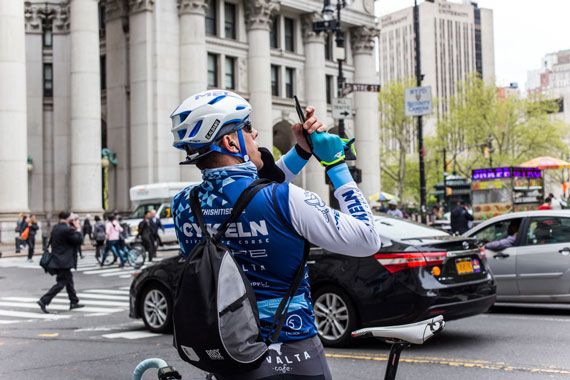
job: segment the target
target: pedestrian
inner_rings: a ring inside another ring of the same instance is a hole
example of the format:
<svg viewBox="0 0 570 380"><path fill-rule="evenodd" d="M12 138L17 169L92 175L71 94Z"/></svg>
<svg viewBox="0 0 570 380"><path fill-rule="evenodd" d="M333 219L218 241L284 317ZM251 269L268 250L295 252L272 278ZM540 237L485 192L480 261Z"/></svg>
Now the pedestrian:
<svg viewBox="0 0 570 380"><path fill-rule="evenodd" d="M18 219L16 223L15 234L16 232L15 243L15 253L20 253L23 245L24 247L26 243L25 239L22 239L21 236L25 229L27 225L27 215L23 213L20 213Z"/></svg>
<svg viewBox="0 0 570 380"><path fill-rule="evenodd" d="M561 201L554 196L553 193L551 193L547 196L550 198L551 202L551 209L556 210L560 210L562 209L562 205Z"/></svg>
<svg viewBox="0 0 570 380"><path fill-rule="evenodd" d="M450 219L451 233L460 235L469 230L469 222L474 220L472 215L469 211L467 206L463 200L456 201L456 207L452 211L450 215Z"/></svg>
<svg viewBox="0 0 570 380"><path fill-rule="evenodd" d="M35 244L36 234L39 229L39 227L37 223L37 219L36 215L32 214L27 220L29 231L26 241L28 248L28 255L27 262L33 262L32 257L33 259Z"/></svg>
<svg viewBox="0 0 570 380"><path fill-rule="evenodd" d="M552 201L550 197L547 197L544 201L538 208L538 210L551 210L553 209L552 204L551 206Z"/></svg>
<svg viewBox="0 0 570 380"><path fill-rule="evenodd" d="M386 213L388 215L403 219L404 215L401 210L398 209L398 202L393 199L388 202L388 209Z"/></svg>
<svg viewBox="0 0 570 380"><path fill-rule="evenodd" d="M159 234L159 230L161 230L164 234L164 228L161 222L160 218L157 214L156 210L152 209L151 212L151 216L149 220L151 228L152 228L153 236L154 241L156 246L163 246L163 244Z"/></svg>
<svg viewBox="0 0 570 380"><path fill-rule="evenodd" d="M95 257L97 261L100 261L101 255L101 250L104 246L106 237L106 231L104 223L97 214L94 218L95 223L93 232L95 243Z"/></svg>
<svg viewBox="0 0 570 380"><path fill-rule="evenodd" d="M156 246L154 238L154 233L153 228L150 221L152 217L152 213L149 209L145 214L142 221L139 223L137 237L140 237L143 246L148 255L149 262L152 262L156 254Z"/></svg>
<svg viewBox="0 0 570 380"><path fill-rule="evenodd" d="M106 238L106 243L105 248L101 262L101 266L103 266L106 258L110 250L115 257L112 264L116 262L116 257L118 257L120 261L119 267L121 268L124 267L124 258L121 251L120 246L120 234L123 230L119 223L116 219L115 215L112 214L108 216L108 220L105 226Z"/></svg>
<svg viewBox="0 0 570 380"><path fill-rule="evenodd" d="M59 212L59 223L53 229L51 233L50 240L52 258L49 264L50 269L56 276L56 284L44 295L37 302L43 312L48 313L47 307L55 296L64 288L66 289L70 303L70 310L85 307L80 303L75 290L71 269L77 267L77 257L78 249L82 241L81 227L78 215L65 211Z"/></svg>
<svg viewBox="0 0 570 380"><path fill-rule="evenodd" d="M202 207L204 223L213 228L226 220L243 190L259 177L281 180L262 188L252 199L244 211L222 237L224 244L235 253L234 258L250 282L257 300L263 341L269 337L277 306L288 291L302 262L307 241L324 249L350 256L365 257L376 253L380 246L380 241L369 205L354 181L345 162L345 145L339 137L325 132L326 126L317 119L314 107L307 107L305 124L294 124L291 129L297 144L276 162L268 149L258 147L258 133L250 122L251 105L239 95L226 91L213 90L197 94L185 100L172 114L174 146L187 152L186 164L195 164L202 172L203 182L197 187L197 195ZM284 316L287 321L272 346L259 368L240 374L225 376L213 373L218 380L265 379L332 379L322 344L318 338L306 263L304 275ZM189 204L189 186L174 197L172 205L174 223L182 254L187 257L200 240L201 233ZM330 208L318 195L295 186L291 183L314 155L325 168L342 211ZM310 135L316 132L322 133L319 138L311 136L312 146L308 144L304 134ZM289 357L298 357L295 361L285 359ZM275 366L286 361L286 366Z"/></svg>
<svg viewBox="0 0 570 380"><path fill-rule="evenodd" d="M87 214L84 220L82 228L83 239L85 240L85 236L88 236L90 241L94 240L93 239L93 230L90 219L92 215L88 214Z"/></svg>

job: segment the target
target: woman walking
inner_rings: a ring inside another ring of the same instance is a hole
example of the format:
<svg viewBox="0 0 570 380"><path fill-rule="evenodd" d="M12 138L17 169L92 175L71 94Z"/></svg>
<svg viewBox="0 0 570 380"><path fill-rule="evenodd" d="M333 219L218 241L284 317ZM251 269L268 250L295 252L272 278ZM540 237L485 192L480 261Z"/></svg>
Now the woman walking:
<svg viewBox="0 0 570 380"><path fill-rule="evenodd" d="M124 267L124 261L125 261L120 248L120 234L123 230L113 214L108 217L108 221L106 225L106 236L107 242L103 256L101 260L101 266L103 266L108 253L112 250L114 255L118 256L120 261L119 267ZM115 259L113 263L117 260Z"/></svg>

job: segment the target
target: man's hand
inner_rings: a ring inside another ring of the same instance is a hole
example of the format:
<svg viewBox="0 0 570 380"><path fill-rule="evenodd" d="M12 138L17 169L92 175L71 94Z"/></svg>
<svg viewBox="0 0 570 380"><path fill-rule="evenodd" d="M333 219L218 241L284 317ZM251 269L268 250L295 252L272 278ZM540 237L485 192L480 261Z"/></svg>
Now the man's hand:
<svg viewBox="0 0 570 380"><path fill-rule="evenodd" d="M323 132L327 130L326 125L321 122L317 120L316 116L314 116L315 110L314 106L308 106L306 109L305 120L306 120L304 124L297 123L291 126L292 131L296 141L300 148L309 153L313 153L304 135L303 130L309 135L315 132Z"/></svg>

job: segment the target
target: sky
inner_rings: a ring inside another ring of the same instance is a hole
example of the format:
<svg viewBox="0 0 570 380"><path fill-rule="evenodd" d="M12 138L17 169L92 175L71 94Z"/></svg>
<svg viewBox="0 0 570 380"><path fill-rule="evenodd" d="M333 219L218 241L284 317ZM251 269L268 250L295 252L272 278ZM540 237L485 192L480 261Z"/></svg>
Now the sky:
<svg viewBox="0 0 570 380"><path fill-rule="evenodd" d="M542 57L547 53L554 52L560 50L570 49L570 0L542 0L538 1L524 0L476 0L480 8L493 9L494 19L495 57L495 73L498 85L503 86L515 81L523 89L527 78L527 71L540 68ZM376 0L376 14L384 15L413 5L413 0ZM454 2L461 2L461 0L450 0Z"/></svg>

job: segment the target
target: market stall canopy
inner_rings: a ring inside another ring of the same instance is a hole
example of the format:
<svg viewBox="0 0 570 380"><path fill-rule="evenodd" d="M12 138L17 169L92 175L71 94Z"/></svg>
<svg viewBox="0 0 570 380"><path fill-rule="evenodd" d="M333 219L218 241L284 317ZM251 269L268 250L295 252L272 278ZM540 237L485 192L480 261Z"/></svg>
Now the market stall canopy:
<svg viewBox="0 0 570 380"><path fill-rule="evenodd" d="M552 157L546 156L541 156L528 161L521 164L520 167L533 167L538 168L542 170L549 169L553 169L570 168L570 163L563 160Z"/></svg>
<svg viewBox="0 0 570 380"><path fill-rule="evenodd" d="M368 197L368 198L370 202L381 202L393 200L399 201L399 198L396 196L388 193L382 192L378 192L374 194Z"/></svg>

